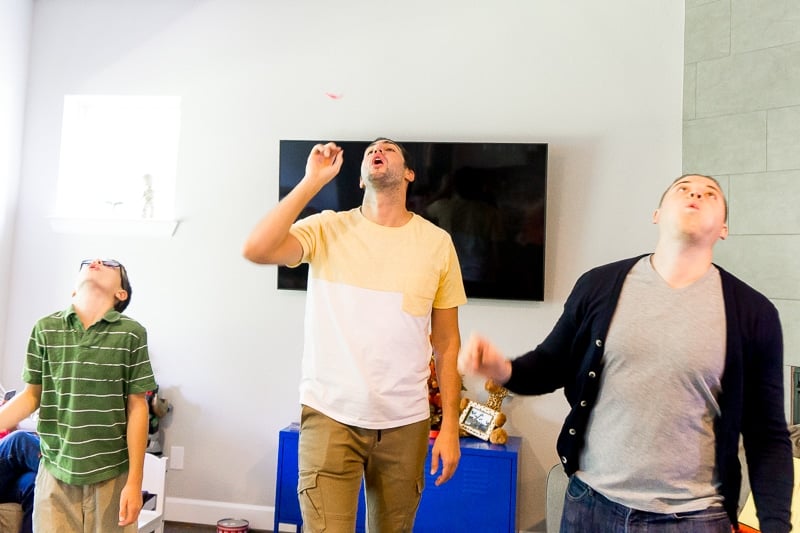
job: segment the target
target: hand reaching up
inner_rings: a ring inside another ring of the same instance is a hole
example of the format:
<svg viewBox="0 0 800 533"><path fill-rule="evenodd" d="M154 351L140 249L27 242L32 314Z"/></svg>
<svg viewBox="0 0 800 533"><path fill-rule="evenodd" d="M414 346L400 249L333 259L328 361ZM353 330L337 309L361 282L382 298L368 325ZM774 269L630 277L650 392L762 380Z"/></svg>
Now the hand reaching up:
<svg viewBox="0 0 800 533"><path fill-rule="evenodd" d="M332 180L339 172L343 163L343 149L332 142L323 145L319 144L315 145L309 155L306 166L306 173L305 178L313 180L318 183L320 188Z"/></svg>

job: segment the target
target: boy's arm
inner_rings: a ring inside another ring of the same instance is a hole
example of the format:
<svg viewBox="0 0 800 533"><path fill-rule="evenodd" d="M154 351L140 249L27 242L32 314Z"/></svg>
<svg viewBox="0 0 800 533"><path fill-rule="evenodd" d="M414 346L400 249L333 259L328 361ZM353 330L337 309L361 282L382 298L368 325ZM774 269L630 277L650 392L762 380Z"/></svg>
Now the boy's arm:
<svg viewBox="0 0 800 533"><path fill-rule="evenodd" d="M14 429L18 424L21 421L38 409L41 399L42 385L27 384L22 392L0 407L0 430L9 429Z"/></svg>
<svg viewBox="0 0 800 533"><path fill-rule="evenodd" d="M126 484L122 491L120 499L119 526L124 526L136 522L143 503L141 490L143 477L144 457L146 448L149 422L149 411L145 393L129 394L127 401L127 438L129 462L129 470Z"/></svg>

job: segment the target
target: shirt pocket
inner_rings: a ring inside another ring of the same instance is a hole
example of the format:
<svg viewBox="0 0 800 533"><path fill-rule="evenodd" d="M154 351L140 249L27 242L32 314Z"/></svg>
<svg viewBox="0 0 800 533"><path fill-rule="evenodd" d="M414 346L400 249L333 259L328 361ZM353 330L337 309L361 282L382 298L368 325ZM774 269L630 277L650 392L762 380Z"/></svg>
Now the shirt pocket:
<svg viewBox="0 0 800 533"><path fill-rule="evenodd" d="M410 272L406 278L403 294L403 311L413 316L420 317L429 315L438 289L439 280L438 272L433 272L429 270L422 272Z"/></svg>

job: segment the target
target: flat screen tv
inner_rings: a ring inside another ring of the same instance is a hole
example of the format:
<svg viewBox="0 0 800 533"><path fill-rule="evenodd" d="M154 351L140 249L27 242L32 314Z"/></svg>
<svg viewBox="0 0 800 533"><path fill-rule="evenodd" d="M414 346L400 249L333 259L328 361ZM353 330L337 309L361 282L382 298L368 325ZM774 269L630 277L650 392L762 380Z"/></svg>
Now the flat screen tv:
<svg viewBox="0 0 800 533"><path fill-rule="evenodd" d="M408 191L407 208L449 231L455 245L468 298L543 301L546 191L548 145L543 143L433 142L408 142L397 140L411 153L416 177ZM362 156L370 141L334 141L344 149L344 163L338 176L324 187L301 214L300 218L325 210L347 210L360 206L363 192L358 186ZM279 198L283 198L302 178L311 148L320 141L306 140L280 140ZM278 289L306 289L308 273L307 264L296 268L278 267Z"/></svg>

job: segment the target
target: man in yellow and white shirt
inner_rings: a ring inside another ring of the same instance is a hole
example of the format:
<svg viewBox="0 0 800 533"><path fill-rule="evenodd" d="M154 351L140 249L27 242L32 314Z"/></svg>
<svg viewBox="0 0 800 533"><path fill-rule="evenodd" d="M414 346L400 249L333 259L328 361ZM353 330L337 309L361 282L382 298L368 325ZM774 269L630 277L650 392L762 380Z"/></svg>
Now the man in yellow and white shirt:
<svg viewBox="0 0 800 533"><path fill-rule="evenodd" d="M424 462L428 447L429 409L427 398L428 365L432 346L442 395L443 422L432 451L432 473L441 470L436 485L451 479L459 461L458 408L461 381L455 365L460 344L457 308L466 301L458 260L448 233L406 209L407 185L414 180L413 164L403 146L382 137L369 145L362 158L360 185L365 190L361 207L345 212L324 211L293 223L308 203L341 169L344 153L335 143L318 144L311 150L303 179L255 228L244 246L244 257L256 263L295 266L304 262L310 264L305 323L305 342L300 390L302 407L299 449L299 495L304 528L309 531L353 532L362 477L366 486L368 526L371 532L411 532L424 481Z"/></svg>

